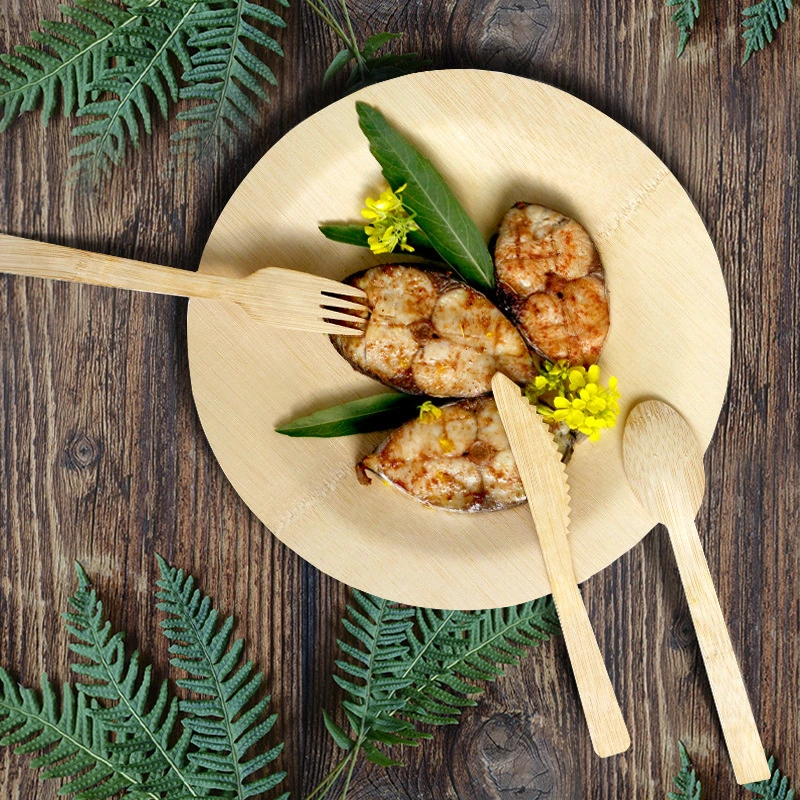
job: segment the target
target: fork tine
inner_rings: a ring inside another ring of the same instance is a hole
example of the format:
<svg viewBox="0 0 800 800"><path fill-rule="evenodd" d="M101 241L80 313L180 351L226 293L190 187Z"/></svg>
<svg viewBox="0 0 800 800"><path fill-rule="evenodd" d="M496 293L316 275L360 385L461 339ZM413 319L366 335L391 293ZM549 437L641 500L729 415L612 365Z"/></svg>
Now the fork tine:
<svg viewBox="0 0 800 800"><path fill-rule="evenodd" d="M278 279L286 285L292 286L294 290L310 290L324 293L356 298L366 298L366 293L361 289L321 276L277 267L273 267L270 271Z"/></svg>
<svg viewBox="0 0 800 800"><path fill-rule="evenodd" d="M332 335L355 336L364 336L364 329L347 325L343 322L328 321L324 319L313 319L301 320L295 319L291 321L287 321L276 318L269 323L274 327L291 330L297 330L321 333Z"/></svg>

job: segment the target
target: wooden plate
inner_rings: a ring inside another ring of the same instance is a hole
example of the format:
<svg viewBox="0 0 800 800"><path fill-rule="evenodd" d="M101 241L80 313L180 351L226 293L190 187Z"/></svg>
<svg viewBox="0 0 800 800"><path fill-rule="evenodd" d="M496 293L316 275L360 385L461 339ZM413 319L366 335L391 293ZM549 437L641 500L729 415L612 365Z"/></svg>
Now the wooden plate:
<svg viewBox="0 0 800 800"><path fill-rule="evenodd" d="M353 101L360 98L378 107L432 159L488 239L515 200L533 201L556 208L579 220L592 234L606 267L611 296L611 331L601 362L605 375L616 374L623 396L622 423L629 406L646 397L660 397L682 411L706 446L714 430L729 375L730 325L727 293L713 245L691 200L663 163L638 139L602 113L566 93L540 83L499 73L466 70L422 73L382 83L333 104L293 129L260 160L227 204L209 239L199 270L244 275L263 266L278 265L340 278L377 261L368 251L327 241L316 229L322 221L357 221L364 197L383 188L381 174L358 127ZM377 595L413 605L467 609L508 606L547 594L549 588L528 508L469 515L429 509L385 485L361 486L353 467L384 435L301 440L275 434L273 428L299 415L383 390L378 383L354 372L322 335L280 332L255 323L235 307L208 300L192 300L188 312L188 342L194 396L205 433L225 473L249 507L278 538L318 568L348 584ZM621 465L621 424L595 444L580 445L568 469L571 488L571 539L577 576L581 581L602 569L638 542L654 525L628 490Z"/></svg>

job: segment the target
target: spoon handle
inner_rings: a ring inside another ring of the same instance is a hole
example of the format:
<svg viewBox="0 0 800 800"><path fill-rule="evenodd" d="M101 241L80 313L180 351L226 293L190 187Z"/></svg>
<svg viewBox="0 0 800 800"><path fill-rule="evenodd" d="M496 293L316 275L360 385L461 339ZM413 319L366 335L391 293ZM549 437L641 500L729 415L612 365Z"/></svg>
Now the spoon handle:
<svg viewBox="0 0 800 800"><path fill-rule="evenodd" d="M630 737L575 578L570 549L565 530L547 530L541 527L537 530L553 596L573 672L595 752L603 758L626 751L630 745Z"/></svg>
<svg viewBox="0 0 800 800"><path fill-rule="evenodd" d="M42 278L168 295L191 297L216 297L230 284L229 279L134 260L95 253L4 234L0 234L0 273Z"/></svg>
<svg viewBox="0 0 800 800"><path fill-rule="evenodd" d="M712 692L737 782L743 784L769 779L770 772L740 671L694 520L686 517L677 517L668 523L671 540Z"/></svg>

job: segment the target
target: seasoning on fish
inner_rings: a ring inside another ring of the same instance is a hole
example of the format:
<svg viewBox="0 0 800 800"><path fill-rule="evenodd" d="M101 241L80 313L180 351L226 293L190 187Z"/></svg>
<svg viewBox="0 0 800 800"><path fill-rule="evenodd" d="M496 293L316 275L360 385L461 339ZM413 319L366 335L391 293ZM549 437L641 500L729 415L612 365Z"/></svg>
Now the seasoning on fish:
<svg viewBox="0 0 800 800"><path fill-rule="evenodd" d="M495 247L495 268L501 305L534 349L551 361L564 359L571 364L589 366L598 360L609 329L609 303L604 270L598 252L587 231L577 222L551 209L536 204L518 203L503 217Z"/></svg>
<svg viewBox="0 0 800 800"><path fill-rule="evenodd" d="M521 385L531 380L538 374L536 357L530 353L520 333L495 305L479 292L458 280L450 273L413 266L382 265L351 276L345 281L366 291L368 309L363 315L368 321L364 337L330 336L338 352L357 370L401 391L435 397L474 397L490 392L492 377L498 370Z"/></svg>
<svg viewBox="0 0 800 800"><path fill-rule="evenodd" d="M371 483L367 472L373 472L392 485L406 492L421 502L448 510L470 512L499 510L525 502L524 491L494 399L490 397L463 400L443 406L439 415L427 415L404 424L358 465L359 476L363 483ZM559 449L566 462L571 454L575 439L568 427L556 425L554 431Z"/></svg>

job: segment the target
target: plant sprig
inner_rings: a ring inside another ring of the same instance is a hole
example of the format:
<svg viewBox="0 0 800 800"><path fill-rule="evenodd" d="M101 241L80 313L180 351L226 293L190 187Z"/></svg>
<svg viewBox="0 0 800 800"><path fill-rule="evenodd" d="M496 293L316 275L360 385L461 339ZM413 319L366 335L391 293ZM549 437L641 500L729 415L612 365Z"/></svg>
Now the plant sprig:
<svg viewBox="0 0 800 800"><path fill-rule="evenodd" d="M476 696L485 691L479 682L492 681L501 676L505 665L517 663L530 649L560 630L552 599L545 598L514 607L471 612L405 607L353 590L355 603L342 623L350 638L338 642L345 657L335 662L342 674L333 677L347 695L340 705L352 732L348 734L326 712L323 719L328 732L345 755L305 800L323 800L345 775L339 798L345 800L360 752L372 763L386 767L402 764L384 749L389 746L417 746L432 735L416 727L420 723L437 726L457 723L464 708L476 705Z"/></svg>
<svg viewBox="0 0 800 800"><path fill-rule="evenodd" d="M283 747L281 743L265 750L260 746L275 724L275 714L267 715L268 698L253 700L263 674L253 674L252 661L238 667L243 648L242 640L230 641L234 621L230 617L220 625L210 600L196 588L193 579L160 559L159 607L170 615L161 624L171 642L172 664L192 676L178 681L178 686L201 695L199 699L183 700L172 694L166 681L151 692L151 665L143 666L138 650L127 656L122 632L114 632L82 566L76 565L79 587L70 600L72 610L63 615L72 638L69 649L79 657L70 668L84 679L73 688L65 684L60 699L46 675L42 677L41 700L33 690L17 686L5 670L0 670L0 744L14 747L17 754L40 752L31 766L46 768L42 778L69 778L58 793L74 793L76 800L105 800L124 791L132 797L154 800L185 800L214 792L216 797L240 800L267 792L282 783L285 772L257 775L272 765Z"/></svg>
<svg viewBox="0 0 800 800"><path fill-rule="evenodd" d="M341 25L325 0L306 0L307 4L346 46L337 52L327 68L323 78L323 86L327 85L332 79L353 62L350 74L345 85L345 91L350 92L381 81L423 70L430 65L429 61L421 59L416 52L376 55L380 50L394 41L402 38L403 34L383 31L368 37L363 45L359 45L348 9L346 0L341 0L340 6L345 25Z"/></svg>

